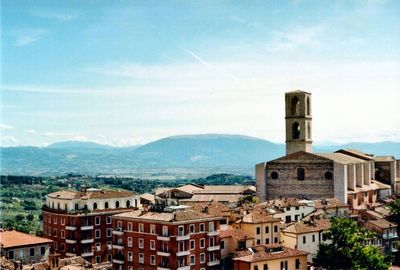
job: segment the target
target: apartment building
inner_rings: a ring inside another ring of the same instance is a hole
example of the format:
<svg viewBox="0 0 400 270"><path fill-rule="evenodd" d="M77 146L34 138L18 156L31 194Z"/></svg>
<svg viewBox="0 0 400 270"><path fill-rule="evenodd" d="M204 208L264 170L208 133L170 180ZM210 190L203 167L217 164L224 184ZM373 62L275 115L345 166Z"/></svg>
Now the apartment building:
<svg viewBox="0 0 400 270"><path fill-rule="evenodd" d="M140 207L140 200L138 196L131 192L118 190L87 189L82 191L60 191L48 194L46 197L46 202L42 209L43 215L43 231L44 237L54 240L53 247L55 252L60 254L62 258L67 257L81 256L89 262L96 263L111 261L112 257L112 215L133 210Z"/></svg>
<svg viewBox="0 0 400 270"><path fill-rule="evenodd" d="M116 270L150 269L167 270L194 270L219 269L220 263L220 239L218 231L222 218L202 212L192 210L185 206L171 206L167 207L160 206L151 208L149 211L140 210L117 214L112 217L114 230L113 235L113 268Z"/></svg>

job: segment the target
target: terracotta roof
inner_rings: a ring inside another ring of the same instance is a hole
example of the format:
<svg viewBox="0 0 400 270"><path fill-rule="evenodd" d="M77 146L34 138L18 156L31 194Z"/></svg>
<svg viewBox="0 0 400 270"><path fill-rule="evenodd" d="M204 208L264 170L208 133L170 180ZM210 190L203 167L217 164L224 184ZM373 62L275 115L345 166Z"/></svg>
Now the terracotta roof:
<svg viewBox="0 0 400 270"><path fill-rule="evenodd" d="M304 222L306 221L301 221L291 224L282 231L288 233L301 234L313 232L322 231L329 229L331 225L331 221L328 219L321 219L315 218L314 221Z"/></svg>
<svg viewBox="0 0 400 270"><path fill-rule="evenodd" d="M223 194L240 194L244 191L249 189L255 191L255 187L253 186L233 185L206 185L205 184L204 189L201 189L193 191L194 194L203 193L216 194L214 193Z"/></svg>
<svg viewBox="0 0 400 270"><path fill-rule="evenodd" d="M305 163L309 162L316 163L314 162L323 163L328 163L332 162L332 160L316 154L303 151L298 151L278 158L274 160L266 162L268 163L266 164L283 163L291 163L295 160L297 162Z"/></svg>
<svg viewBox="0 0 400 270"><path fill-rule="evenodd" d="M191 202L207 202L211 201L228 202L237 202L241 196L240 194L224 194L226 195L218 194L199 194L195 193L190 199L183 199L179 201L184 202L186 201Z"/></svg>
<svg viewBox="0 0 400 270"><path fill-rule="evenodd" d="M335 152L337 153L341 153L365 160L373 160L373 155L368 154L358 150L354 149L340 149Z"/></svg>
<svg viewBox="0 0 400 270"><path fill-rule="evenodd" d="M192 206L192 209L199 212L203 212L207 210L207 212L206 213L217 216L222 216L220 217L227 216L231 216L231 209L227 206L226 205L219 202L213 201L209 202L205 202L197 203L196 204Z"/></svg>
<svg viewBox="0 0 400 270"><path fill-rule="evenodd" d="M338 153L334 152L336 153L314 153L319 156L324 157L338 163L344 164L359 163L363 163L364 161L365 160L361 159L351 156L342 153Z"/></svg>
<svg viewBox="0 0 400 270"><path fill-rule="evenodd" d="M338 199L334 198L328 198L330 199L316 200L313 202L315 203L314 205L316 209L323 209L338 208L342 208L347 207L347 208L351 207L347 204Z"/></svg>
<svg viewBox="0 0 400 270"><path fill-rule="evenodd" d="M253 210L248 214L244 215L241 220L240 220L237 222L244 223L259 223L274 222L278 222L282 219L278 218L274 218L273 215L265 213L264 211Z"/></svg>
<svg viewBox="0 0 400 270"><path fill-rule="evenodd" d="M374 225L378 227L383 229L388 228L392 228L397 227L397 225L382 218L375 220L369 220L366 222Z"/></svg>
<svg viewBox="0 0 400 270"><path fill-rule="evenodd" d="M49 244L53 242L53 241L49 239L28 234L16 231L2 231L4 232L0 232L0 243L2 248L9 248L23 246L37 245L44 244Z"/></svg>
<svg viewBox="0 0 400 270"><path fill-rule="evenodd" d="M152 211L146 212L139 210L133 211L119 214L112 216L116 218L120 217L125 218L140 219L144 221L149 220L169 222L173 222L188 221L201 219L214 218L218 218L218 217L211 215L192 210L184 210L172 212L154 212Z"/></svg>
<svg viewBox="0 0 400 270"><path fill-rule="evenodd" d="M142 199L149 200L147 201L154 202L155 200L154 195L149 193L143 193L145 194L141 194L140 197Z"/></svg>
<svg viewBox="0 0 400 270"><path fill-rule="evenodd" d="M103 199L112 198L131 197L135 194L134 193L129 191L121 190L99 190L83 192L79 191L74 191L62 190L64 191L59 191L46 195L50 198L67 199Z"/></svg>
<svg viewBox="0 0 400 270"><path fill-rule="evenodd" d="M236 239L239 240L254 239L251 234L248 233L239 229L229 229L225 230L219 230L220 238L229 238L231 237Z"/></svg>
<svg viewBox="0 0 400 270"><path fill-rule="evenodd" d="M295 206L303 206L308 204L306 203L312 203L312 201L303 200L298 198L284 198L280 199L276 199L267 201L263 203L257 204L255 207L255 209L265 208L272 207L283 208Z"/></svg>
<svg viewBox="0 0 400 270"><path fill-rule="evenodd" d="M307 256L308 252L281 246L282 250L273 252L268 251L268 247L266 246L260 246L256 247L252 247L251 249L256 252L252 252L249 250L241 251L237 252L235 258L232 259L251 263L256 262L266 261L285 258L299 256Z"/></svg>

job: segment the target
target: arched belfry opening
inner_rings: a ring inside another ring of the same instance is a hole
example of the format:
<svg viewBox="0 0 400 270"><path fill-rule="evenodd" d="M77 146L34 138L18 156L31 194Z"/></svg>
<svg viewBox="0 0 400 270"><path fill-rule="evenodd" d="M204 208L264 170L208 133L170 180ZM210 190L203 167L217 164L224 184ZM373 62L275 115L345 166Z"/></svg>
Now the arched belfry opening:
<svg viewBox="0 0 400 270"><path fill-rule="evenodd" d="M300 105L299 98L296 96L295 95L292 99L291 106L291 114L294 115L299 115L299 109Z"/></svg>
<svg viewBox="0 0 400 270"><path fill-rule="evenodd" d="M306 110L307 116L310 116L311 115L310 108L311 110L310 103L310 98L308 95L306 103Z"/></svg>
<svg viewBox="0 0 400 270"><path fill-rule="evenodd" d="M311 139L311 129L309 121L307 124L307 139Z"/></svg>
<svg viewBox="0 0 400 270"><path fill-rule="evenodd" d="M300 131L301 131L299 123L295 122L292 126L292 139L299 139L300 137Z"/></svg>

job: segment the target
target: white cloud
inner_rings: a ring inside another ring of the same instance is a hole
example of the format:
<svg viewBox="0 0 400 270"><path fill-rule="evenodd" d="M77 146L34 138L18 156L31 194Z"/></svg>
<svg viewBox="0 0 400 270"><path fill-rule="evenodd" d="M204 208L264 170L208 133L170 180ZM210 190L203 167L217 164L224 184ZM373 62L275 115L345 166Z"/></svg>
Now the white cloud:
<svg viewBox="0 0 400 270"><path fill-rule="evenodd" d="M0 124L0 129L3 129L10 130L14 129L14 127L9 125L4 124Z"/></svg>
<svg viewBox="0 0 400 270"><path fill-rule="evenodd" d="M20 29L12 32L12 34L15 38L13 45L17 47L20 47L28 45L37 41L47 34L47 31L43 29Z"/></svg>
<svg viewBox="0 0 400 270"><path fill-rule="evenodd" d="M0 141L0 145L3 146L9 146L14 145L18 143L18 140L13 136L1 136Z"/></svg>

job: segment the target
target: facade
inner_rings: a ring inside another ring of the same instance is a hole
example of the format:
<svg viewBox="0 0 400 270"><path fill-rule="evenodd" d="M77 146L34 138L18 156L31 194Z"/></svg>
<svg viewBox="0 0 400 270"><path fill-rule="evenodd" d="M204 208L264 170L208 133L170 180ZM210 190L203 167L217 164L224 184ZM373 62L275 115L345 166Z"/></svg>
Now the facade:
<svg viewBox="0 0 400 270"><path fill-rule="evenodd" d="M220 269L220 239L218 231L221 218L204 213L191 210L186 207L179 206L162 208L147 211L137 210L112 216L114 229L113 236L113 268L116 270L131 270L135 269L184 270L194 269L198 270L207 269Z"/></svg>
<svg viewBox="0 0 400 270"><path fill-rule="evenodd" d="M316 200L315 203L315 209L320 211L322 212L329 217L334 217L332 216L339 217L348 217L350 213L350 206L347 204L335 198L326 198L328 199Z"/></svg>
<svg viewBox="0 0 400 270"><path fill-rule="evenodd" d="M81 256L86 260L93 263L97 263L111 261L112 255L112 224L111 217L112 215L133 210L140 206L140 198L129 191L89 189L81 192L75 191L62 191L51 193L46 196L46 202L43 208L43 232L45 237L54 240L53 248L55 252L59 253L63 257Z"/></svg>
<svg viewBox="0 0 400 270"><path fill-rule="evenodd" d="M311 145L312 141L311 104L311 94L303 91L294 91L285 94L286 114L286 156L268 162L264 162L256 165L256 177L257 195L260 201L275 199L282 197L292 197L312 200L328 198L335 198L347 203L354 209L364 209L376 202L379 194L383 195L391 193L391 186L374 180L375 176L375 163L373 157L356 150L342 149L332 153L313 153Z"/></svg>
<svg viewBox="0 0 400 270"><path fill-rule="evenodd" d="M250 235L254 238L255 245L261 245L275 244L280 243L280 237L281 219L275 217L271 214L268 214L263 211L254 210L244 216L234 224L234 228L239 229Z"/></svg>
<svg viewBox="0 0 400 270"><path fill-rule="evenodd" d="M238 252L233 260L233 269L236 270L295 270L307 270L307 252L302 251L295 249L284 247L278 244L279 245L273 245L257 246L253 247L246 251Z"/></svg>
<svg viewBox="0 0 400 270"><path fill-rule="evenodd" d="M1 256L3 256L7 259L12 262L18 261L23 264L34 263L38 262L47 261L53 241L46 238L36 236L16 231L1 231L0 234Z"/></svg>
<svg viewBox="0 0 400 270"><path fill-rule="evenodd" d="M373 242L379 245L383 253L390 253L398 251L397 246L398 237L397 232L397 225L384 219L376 219L374 220L368 220L363 223L364 227L371 231L375 232L376 237Z"/></svg>
<svg viewBox="0 0 400 270"><path fill-rule="evenodd" d="M331 223L330 219L324 219L320 217L316 216L312 216L310 219L294 223L283 229L281 235L282 243L284 246L308 252L307 261L311 263L313 258L318 252L319 247L320 243L324 241L323 233L329 230Z"/></svg>

